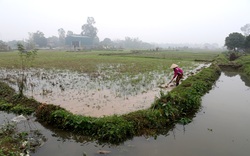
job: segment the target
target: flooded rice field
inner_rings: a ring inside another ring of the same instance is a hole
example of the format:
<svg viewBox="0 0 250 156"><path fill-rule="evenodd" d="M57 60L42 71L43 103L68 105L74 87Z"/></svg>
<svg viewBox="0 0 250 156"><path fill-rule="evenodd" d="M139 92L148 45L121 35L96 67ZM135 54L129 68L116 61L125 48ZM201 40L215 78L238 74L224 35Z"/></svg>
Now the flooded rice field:
<svg viewBox="0 0 250 156"><path fill-rule="evenodd" d="M167 73L163 71L159 72L150 72L145 74L129 75L121 75L115 70L111 69L115 67L109 67L109 70L105 70L101 65L96 73L88 74L69 71L36 69L31 69L25 72L26 78L25 80L26 84L26 88L24 91L25 96L32 97L42 103L59 105L62 107L75 114L97 117L118 114L123 114L138 110L146 109L149 108L155 99L159 94L160 90L159 85L162 84L167 83L171 77L173 73ZM18 92L17 81L22 72L20 70L0 69L0 79L3 80L9 84ZM206 64L194 64L193 66L184 68L184 71L189 72L194 72L198 69L208 65ZM162 90L166 92L172 89L172 87Z"/></svg>
<svg viewBox="0 0 250 156"><path fill-rule="evenodd" d="M202 108L196 115L191 123L185 126L176 124L176 126L164 134L154 137L135 137L131 140L129 140L120 145L99 144L93 141L88 141L88 139L81 136L78 136L48 127L44 127L38 123L36 123L37 127L47 139L45 143L32 154L34 156L42 156L46 155L61 156L80 156L84 155L89 156L103 155L101 153L112 156L129 156L133 155L142 156L148 156L153 155L160 156L164 155L175 156L185 155L186 156L234 156L238 155L243 156L249 156L250 150L250 125L249 121L250 115L250 80L245 78L244 76L234 72L223 72L211 91L202 97ZM2 119L5 113L1 112L0 115Z"/></svg>

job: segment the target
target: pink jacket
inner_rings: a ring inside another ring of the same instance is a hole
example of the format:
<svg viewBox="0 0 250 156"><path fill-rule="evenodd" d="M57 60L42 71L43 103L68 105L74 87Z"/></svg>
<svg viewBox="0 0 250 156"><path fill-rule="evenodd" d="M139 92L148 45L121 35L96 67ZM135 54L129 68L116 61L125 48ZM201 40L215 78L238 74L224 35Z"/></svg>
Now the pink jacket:
<svg viewBox="0 0 250 156"><path fill-rule="evenodd" d="M175 68L174 69L174 75L173 79L179 74L183 74L183 70L181 68L177 67Z"/></svg>

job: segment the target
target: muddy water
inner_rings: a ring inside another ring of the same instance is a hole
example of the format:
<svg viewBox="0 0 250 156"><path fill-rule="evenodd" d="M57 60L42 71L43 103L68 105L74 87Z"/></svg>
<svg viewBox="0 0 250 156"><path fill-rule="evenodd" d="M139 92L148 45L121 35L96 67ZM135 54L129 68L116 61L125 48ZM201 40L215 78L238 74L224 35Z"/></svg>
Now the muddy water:
<svg viewBox="0 0 250 156"><path fill-rule="evenodd" d="M38 101L44 103L59 105L62 107L75 114L99 117L106 115L123 114L133 111L149 108L154 100L155 96L157 96L160 90L157 85L163 82L166 77L163 72L161 73L152 72L145 75L139 74L135 76L124 75L119 78L112 77L108 77L108 73L101 72L101 71L91 75L69 71L52 70L32 69L26 72L27 77L26 80L27 87L24 93L27 97L32 97ZM0 72L0 78L6 81L14 88L18 91L16 81L20 75L20 71L16 70L6 70L2 69ZM114 76L114 73L110 75ZM135 83L131 82L135 80Z"/></svg>
<svg viewBox="0 0 250 156"><path fill-rule="evenodd" d="M175 156L228 156L249 156L250 150L250 124L249 120L250 116L250 80L246 79L245 77L233 72L223 72L212 90L202 98L202 108L196 115L191 123L185 126L177 125L165 135L159 135L156 139L152 137L147 138L143 137L135 137L131 140L129 140L120 145L116 146L102 144L102 146L94 142L85 140L87 139L80 136L76 136L69 133L65 133L49 127L45 128L38 123L37 126L48 139L45 144L41 147L32 155L37 156L51 155L56 156L82 156L84 153L88 156L102 155L97 152L104 150L110 152L108 155L113 156L129 156L133 155L140 156L149 156L153 155L160 156L164 155Z"/></svg>
<svg viewBox="0 0 250 156"><path fill-rule="evenodd" d="M144 74L138 74L133 76L129 75L121 75L111 67L107 71L100 66L98 72L91 74L81 73L69 71L36 69L31 69L26 72L26 89L24 93L27 97L32 97L38 101L44 103L59 105L62 107L75 114L98 117L117 114L125 114L130 112L149 108L159 94L160 90L166 92L172 89L171 87L164 89L160 89L158 85L168 82L167 78L172 76L172 73L164 73L164 71L159 72L155 71ZM0 79L6 81L14 88L18 90L16 81L20 76L21 71L6 69L0 69ZM182 68L186 71L194 72L198 69L208 65L206 64L194 64L194 66Z"/></svg>

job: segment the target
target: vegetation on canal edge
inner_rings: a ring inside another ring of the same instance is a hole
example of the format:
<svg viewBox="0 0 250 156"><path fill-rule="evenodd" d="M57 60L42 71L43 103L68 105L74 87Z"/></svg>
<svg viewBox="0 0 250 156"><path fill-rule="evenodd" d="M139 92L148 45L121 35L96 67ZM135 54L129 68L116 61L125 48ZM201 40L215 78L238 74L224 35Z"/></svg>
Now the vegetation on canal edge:
<svg viewBox="0 0 250 156"><path fill-rule="evenodd" d="M223 68L224 67L228 68L228 67L236 69L242 72L248 76L249 78L250 74L250 55L245 53L239 52L230 52L221 54L218 57L217 56L214 62L218 64L219 66Z"/></svg>
<svg viewBox="0 0 250 156"><path fill-rule="evenodd" d="M40 103L33 99L30 99L24 96L19 97L21 96L20 95L16 93L14 89L9 87L6 83L2 82L0 82L0 110L10 112L12 112L17 114L21 114L28 115L32 114L35 110L40 104Z"/></svg>
<svg viewBox="0 0 250 156"><path fill-rule="evenodd" d="M245 55L247 56L243 56L239 57L236 61L235 59L235 62L242 65L242 67L240 68L243 72L244 73L249 77L250 77L250 55Z"/></svg>
<svg viewBox="0 0 250 156"><path fill-rule="evenodd" d="M14 137L15 133L15 125L12 124L12 123L8 123L3 126L0 127L0 137L1 137L0 141L0 145L1 149L0 150L0 156L19 156L22 151L20 148L20 143L23 139L20 137L21 135L18 137Z"/></svg>
<svg viewBox="0 0 250 156"><path fill-rule="evenodd" d="M173 89L172 91L165 95L162 95L160 99L159 99L154 103L152 107L155 109L159 109L163 111L167 118L169 115L171 118L175 118L177 116L184 116L194 111L196 111L200 108L201 98L202 96L210 90L214 83L218 78L220 74L220 71L217 65L212 64L211 66L205 69L204 69L199 73L194 76L189 77L184 81L183 81L181 85Z"/></svg>
<svg viewBox="0 0 250 156"><path fill-rule="evenodd" d="M31 124L32 120L26 118L22 115L10 119L7 118L3 120L4 119L0 120L4 122L0 125L0 148L1 146L0 152L0 156L29 156L29 152L34 152L36 148L43 144L46 140L46 138L37 130L35 126L31 126ZM20 128L20 123L22 123L22 125L26 128Z"/></svg>

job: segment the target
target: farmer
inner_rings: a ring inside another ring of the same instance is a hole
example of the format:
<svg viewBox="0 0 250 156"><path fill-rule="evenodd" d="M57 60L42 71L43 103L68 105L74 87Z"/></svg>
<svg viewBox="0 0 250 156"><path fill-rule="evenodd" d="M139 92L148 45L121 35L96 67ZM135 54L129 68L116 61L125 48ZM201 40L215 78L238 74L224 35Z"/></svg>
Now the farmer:
<svg viewBox="0 0 250 156"><path fill-rule="evenodd" d="M180 68L179 68L177 64L172 64L170 68L174 70L174 75L170 82L167 84L170 84L176 77L176 86L180 85L179 84L180 79L183 77L183 70Z"/></svg>

